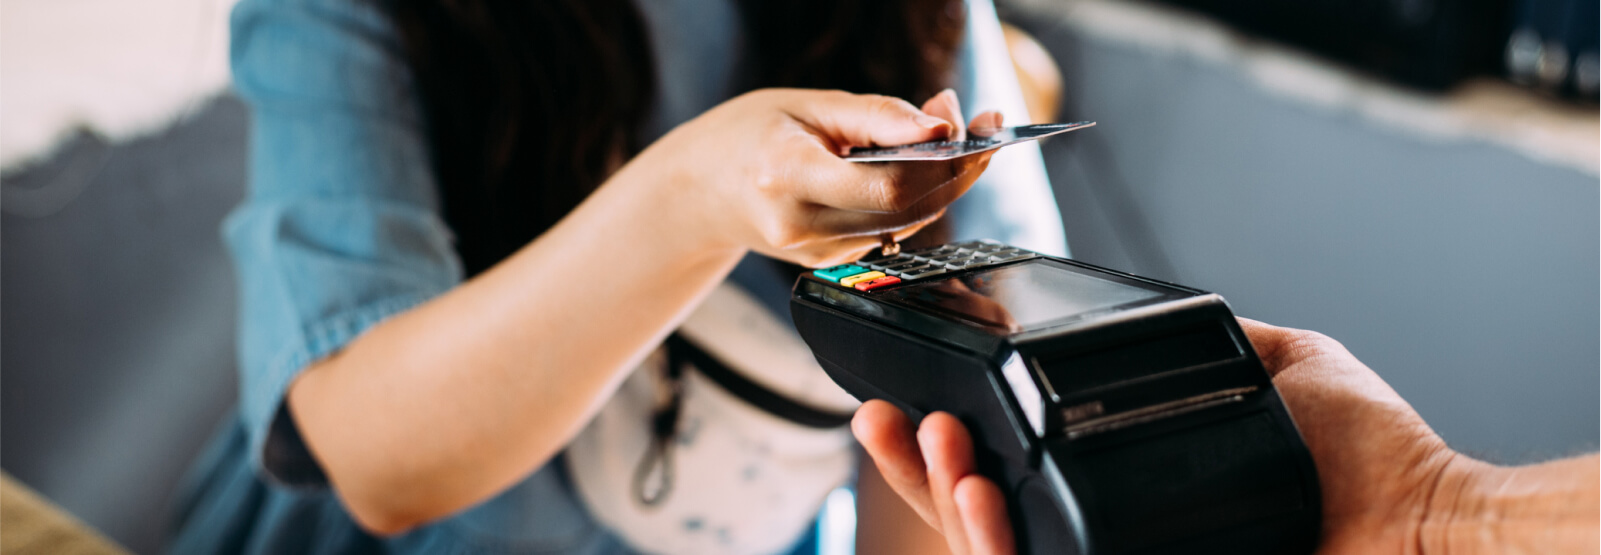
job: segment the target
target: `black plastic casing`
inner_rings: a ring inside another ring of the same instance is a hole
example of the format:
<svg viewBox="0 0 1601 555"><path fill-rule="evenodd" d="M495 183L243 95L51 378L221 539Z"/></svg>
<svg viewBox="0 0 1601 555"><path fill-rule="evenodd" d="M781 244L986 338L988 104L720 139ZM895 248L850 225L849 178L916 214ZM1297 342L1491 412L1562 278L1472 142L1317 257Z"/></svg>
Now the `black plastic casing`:
<svg viewBox="0 0 1601 555"><path fill-rule="evenodd" d="M1021 332L999 330L895 300L894 288L861 292L806 274L794 286L791 305L795 325L823 368L840 386L861 400L882 399L898 405L915 422L934 410L955 414L973 434L978 470L1006 493L1019 553L1119 554L1132 553L1309 553L1316 545L1320 523L1320 494L1313 459L1255 352L1221 296L1061 258L1040 256L941 276L958 276L1047 260L1165 292L1161 296Z"/></svg>

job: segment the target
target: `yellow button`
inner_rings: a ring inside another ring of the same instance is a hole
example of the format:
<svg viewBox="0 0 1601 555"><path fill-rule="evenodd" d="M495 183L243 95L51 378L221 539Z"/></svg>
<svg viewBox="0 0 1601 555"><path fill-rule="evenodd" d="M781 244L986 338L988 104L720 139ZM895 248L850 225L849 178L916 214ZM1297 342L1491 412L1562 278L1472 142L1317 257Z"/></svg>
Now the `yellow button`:
<svg viewBox="0 0 1601 555"><path fill-rule="evenodd" d="M878 271L870 271L863 273L857 274L845 277L839 280L840 285L850 287L857 283L867 281L885 276L885 273Z"/></svg>

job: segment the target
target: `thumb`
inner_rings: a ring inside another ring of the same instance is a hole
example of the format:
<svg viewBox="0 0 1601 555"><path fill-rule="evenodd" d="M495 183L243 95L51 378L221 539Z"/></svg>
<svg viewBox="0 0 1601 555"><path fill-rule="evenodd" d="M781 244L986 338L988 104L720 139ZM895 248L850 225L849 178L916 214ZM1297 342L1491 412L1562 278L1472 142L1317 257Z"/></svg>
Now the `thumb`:
<svg viewBox="0 0 1601 555"><path fill-rule="evenodd" d="M842 92L831 92L824 94L798 94L791 97L785 109L787 113L839 147L842 152L852 147L892 146L945 139L949 137L954 128L949 121L924 113L903 99L879 95L859 95Z"/></svg>
<svg viewBox="0 0 1601 555"><path fill-rule="evenodd" d="M1332 356L1361 365L1340 343L1320 333L1299 329L1280 327L1241 317L1236 318L1270 376L1275 376L1289 367L1311 359Z"/></svg>

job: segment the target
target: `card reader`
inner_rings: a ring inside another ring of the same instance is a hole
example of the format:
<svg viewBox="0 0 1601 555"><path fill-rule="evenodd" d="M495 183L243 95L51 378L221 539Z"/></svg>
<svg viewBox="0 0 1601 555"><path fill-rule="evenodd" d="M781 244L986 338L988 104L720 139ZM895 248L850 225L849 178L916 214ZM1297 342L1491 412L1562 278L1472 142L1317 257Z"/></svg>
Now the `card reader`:
<svg viewBox="0 0 1601 555"><path fill-rule="evenodd" d="M882 399L897 405L915 422L933 410L959 417L973 435L977 469L1005 492L1020 554L1236 553L1310 553L1316 545L1320 524L1320 492L1313 460L1262 364L1222 296L987 241L950 244L818 270L801 276L792 291L791 308L798 331L832 379L860 400Z"/></svg>

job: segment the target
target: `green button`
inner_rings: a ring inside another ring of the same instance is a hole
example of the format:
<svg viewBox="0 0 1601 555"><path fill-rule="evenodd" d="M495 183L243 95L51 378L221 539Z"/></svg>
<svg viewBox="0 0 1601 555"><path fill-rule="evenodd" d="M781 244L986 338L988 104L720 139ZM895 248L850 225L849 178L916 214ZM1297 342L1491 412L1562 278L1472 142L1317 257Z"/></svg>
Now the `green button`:
<svg viewBox="0 0 1601 555"><path fill-rule="evenodd" d="M869 271L867 269L851 264L845 264L813 271L815 276L837 283L842 278Z"/></svg>

